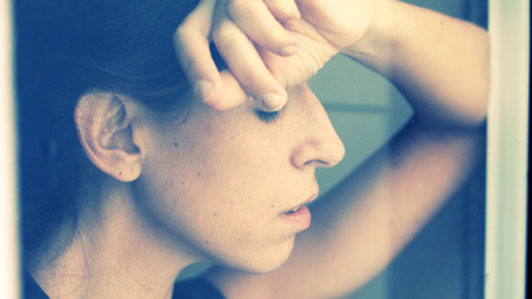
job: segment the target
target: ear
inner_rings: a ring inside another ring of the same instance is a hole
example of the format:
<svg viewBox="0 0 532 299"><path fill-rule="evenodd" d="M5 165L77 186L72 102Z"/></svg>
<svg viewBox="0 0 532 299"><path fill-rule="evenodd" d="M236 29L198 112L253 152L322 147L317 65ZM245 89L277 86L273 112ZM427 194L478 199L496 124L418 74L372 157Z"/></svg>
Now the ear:
<svg viewBox="0 0 532 299"><path fill-rule="evenodd" d="M139 114L138 104L130 98L122 95L108 92L92 92L84 95L79 99L75 110L75 121L81 144L87 156L97 168L122 182L129 182L139 178L142 166L142 152L135 142L137 133L134 123Z"/></svg>

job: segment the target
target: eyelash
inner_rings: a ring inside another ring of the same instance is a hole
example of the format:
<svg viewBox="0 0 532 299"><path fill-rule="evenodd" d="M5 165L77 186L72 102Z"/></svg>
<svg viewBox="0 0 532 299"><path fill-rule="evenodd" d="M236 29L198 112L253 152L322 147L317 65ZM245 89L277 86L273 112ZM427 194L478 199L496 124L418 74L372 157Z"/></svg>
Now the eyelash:
<svg viewBox="0 0 532 299"><path fill-rule="evenodd" d="M281 114L281 111L268 112L260 110L256 110L255 112L258 118L262 121L266 123L271 123L276 121L280 118Z"/></svg>

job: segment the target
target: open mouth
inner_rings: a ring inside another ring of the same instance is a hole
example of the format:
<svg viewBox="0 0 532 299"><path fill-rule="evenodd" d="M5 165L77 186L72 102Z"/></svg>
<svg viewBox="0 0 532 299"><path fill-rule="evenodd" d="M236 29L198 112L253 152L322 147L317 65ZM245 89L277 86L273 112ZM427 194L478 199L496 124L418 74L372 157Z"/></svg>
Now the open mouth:
<svg viewBox="0 0 532 299"><path fill-rule="evenodd" d="M304 208L306 210L308 209L306 205L307 204L312 202L316 199L318 195L318 191L315 192L315 193L308 198L305 202L301 203L297 206L288 211L282 212L282 214L287 215L295 214L299 212L300 212L300 210Z"/></svg>
<svg viewBox="0 0 532 299"><path fill-rule="evenodd" d="M309 227L311 222L311 215L309 209L303 204L300 205L288 211L281 214L281 217L286 220L297 226L300 229L305 229Z"/></svg>

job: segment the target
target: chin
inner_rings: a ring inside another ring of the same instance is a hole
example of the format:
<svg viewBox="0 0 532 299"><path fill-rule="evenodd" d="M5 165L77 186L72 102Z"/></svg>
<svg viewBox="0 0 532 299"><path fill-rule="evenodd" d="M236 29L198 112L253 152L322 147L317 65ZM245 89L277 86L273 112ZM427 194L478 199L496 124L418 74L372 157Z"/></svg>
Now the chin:
<svg viewBox="0 0 532 299"><path fill-rule="evenodd" d="M282 244L266 249L264 249L259 252L250 253L240 257L238 262L226 265L232 268L236 268L240 271L253 274L262 274L274 271L285 263L289 258L292 252L294 244L294 238L291 238L290 240Z"/></svg>

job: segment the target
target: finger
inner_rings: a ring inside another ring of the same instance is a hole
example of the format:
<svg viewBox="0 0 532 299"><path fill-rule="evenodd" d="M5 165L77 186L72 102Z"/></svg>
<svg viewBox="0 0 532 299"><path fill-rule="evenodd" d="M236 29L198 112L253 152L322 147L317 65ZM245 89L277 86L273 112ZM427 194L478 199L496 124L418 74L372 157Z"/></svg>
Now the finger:
<svg viewBox="0 0 532 299"><path fill-rule="evenodd" d="M227 11L231 18L238 26L252 41L269 50L280 55L287 56L295 54L298 49L298 45L297 41L288 30L284 28L282 24L274 17L266 5L262 0L233 0L228 4Z"/></svg>
<svg viewBox="0 0 532 299"><path fill-rule="evenodd" d="M244 91L237 80L230 71L225 70L220 72L221 76L222 87L220 95L218 101L210 106L217 110L227 110L235 107L240 105L246 101L249 97Z"/></svg>
<svg viewBox="0 0 532 299"><path fill-rule="evenodd" d="M301 17L296 3L292 0L264 0L265 5L266 5L271 13L284 27L289 29L294 28L297 23Z"/></svg>
<svg viewBox="0 0 532 299"><path fill-rule="evenodd" d="M213 28L212 36L215 43L220 54L224 59L229 69L235 77L246 93L255 98L262 107L266 110L278 110L282 108L286 102L286 91L276 80L265 65L258 53L253 44L248 38L234 23L226 18Z"/></svg>
<svg viewBox="0 0 532 299"><path fill-rule="evenodd" d="M211 26L211 21L214 4L214 0L206 0L201 2L198 6L179 26L174 34L174 43L176 55L196 94L206 103L210 105L214 105L218 99L221 82L220 75L210 54L208 37Z"/></svg>

